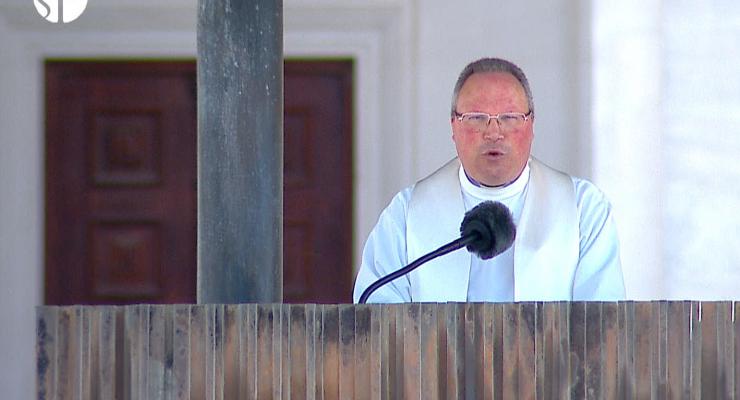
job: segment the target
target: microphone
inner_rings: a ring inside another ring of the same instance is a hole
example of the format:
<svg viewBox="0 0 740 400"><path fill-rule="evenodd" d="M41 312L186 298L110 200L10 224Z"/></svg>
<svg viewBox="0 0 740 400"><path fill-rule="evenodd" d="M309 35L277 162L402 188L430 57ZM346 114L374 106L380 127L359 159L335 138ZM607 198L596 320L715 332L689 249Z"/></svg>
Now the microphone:
<svg viewBox="0 0 740 400"><path fill-rule="evenodd" d="M423 264L433 259L464 247L470 252L482 259L490 259L502 253L513 244L516 234L516 229L510 212L506 206L499 202L485 201L476 206L465 214L460 229L461 237L419 258L410 264L379 279L364 290L359 300L359 304L365 304L370 295L376 290L387 283L414 270Z"/></svg>

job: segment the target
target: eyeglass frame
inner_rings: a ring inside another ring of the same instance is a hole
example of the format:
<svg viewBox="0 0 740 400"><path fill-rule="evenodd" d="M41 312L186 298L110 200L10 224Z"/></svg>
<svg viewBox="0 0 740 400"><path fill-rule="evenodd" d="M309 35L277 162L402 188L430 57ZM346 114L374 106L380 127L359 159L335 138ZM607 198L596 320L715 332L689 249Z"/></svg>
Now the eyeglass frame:
<svg viewBox="0 0 740 400"><path fill-rule="evenodd" d="M508 112L496 114L492 115L484 112L472 112L460 113L455 110L455 117L458 121L462 123L463 118L468 115L487 116L488 118L486 125L487 129L490 125L490 120L495 119L499 129L502 129L501 124L499 118L502 116L520 116L524 118L523 123L529 120L533 113L531 109L526 113L514 112Z"/></svg>

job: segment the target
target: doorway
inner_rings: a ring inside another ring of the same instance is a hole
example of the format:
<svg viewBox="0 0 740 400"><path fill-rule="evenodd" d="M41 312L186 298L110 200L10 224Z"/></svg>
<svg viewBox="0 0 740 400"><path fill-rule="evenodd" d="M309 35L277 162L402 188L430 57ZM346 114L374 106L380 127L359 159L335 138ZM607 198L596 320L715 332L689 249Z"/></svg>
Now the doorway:
<svg viewBox="0 0 740 400"><path fill-rule="evenodd" d="M196 84L195 61L141 62L48 62L46 66L46 251L45 304L194 303L196 282ZM330 61L288 60L285 65L284 194L284 302L348 303L351 299L352 209L352 78L353 64L350 60Z"/></svg>

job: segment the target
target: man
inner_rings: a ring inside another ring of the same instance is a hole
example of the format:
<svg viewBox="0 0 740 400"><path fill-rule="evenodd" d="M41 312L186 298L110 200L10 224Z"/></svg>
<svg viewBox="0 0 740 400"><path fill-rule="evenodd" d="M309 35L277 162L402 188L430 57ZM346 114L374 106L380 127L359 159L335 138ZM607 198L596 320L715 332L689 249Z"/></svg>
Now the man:
<svg viewBox="0 0 740 400"><path fill-rule="evenodd" d="M454 89L451 112L452 137L458 156L433 174L398 193L381 215L365 246L361 267L356 280L354 298L356 302L364 290L376 280L406 265L421 256L459 237L459 227L465 212L485 200L499 201L509 208L517 227L516 240L511 248L491 260L483 260L462 249L436 259L380 288L369 297L368 302L439 302L595 300L620 300L625 296L617 236L609 204L601 191L588 181L566 175L547 166L530 156L535 115L532 94L526 76L516 65L503 59L487 58L472 62L462 71Z"/></svg>

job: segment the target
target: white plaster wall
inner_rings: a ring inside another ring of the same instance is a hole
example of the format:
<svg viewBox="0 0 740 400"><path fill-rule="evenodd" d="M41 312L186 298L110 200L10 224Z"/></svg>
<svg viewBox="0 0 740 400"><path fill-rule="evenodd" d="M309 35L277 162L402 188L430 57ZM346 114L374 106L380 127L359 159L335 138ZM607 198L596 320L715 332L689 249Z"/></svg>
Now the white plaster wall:
<svg viewBox="0 0 740 400"><path fill-rule="evenodd" d="M40 200L41 186L41 138L37 132L41 122L34 113L29 116L29 110L34 110L37 97L30 94L36 87L22 84L36 78L35 70L25 70L18 68L24 56L18 44L17 36L0 21L0 385L3 389L2 398L15 399L32 398L35 381L34 329L35 325L34 306L40 303L42 248L41 231L43 207Z"/></svg>
<svg viewBox="0 0 740 400"><path fill-rule="evenodd" d="M588 43L589 22L586 2L531 0L503 4L486 0L447 1L441 0L285 0L286 55L352 55L359 61L357 77L357 166L355 254L359 254L364 239L381 210L397 190L431 171L454 154L448 122L450 95L457 74L466 63L481 56L494 55L508 58L520 64L531 80L537 109L535 154L557 167L581 175L591 175L589 120L590 67ZM43 111L42 59L47 56L68 57L131 56L146 57L191 56L195 54L195 1L98 0L88 4L88 9L78 21L66 26L50 26L39 17L28 0L8 0L0 5L0 314L0 387L4 387L3 398L26 399L34 398L34 306L41 303L43 259Z"/></svg>

